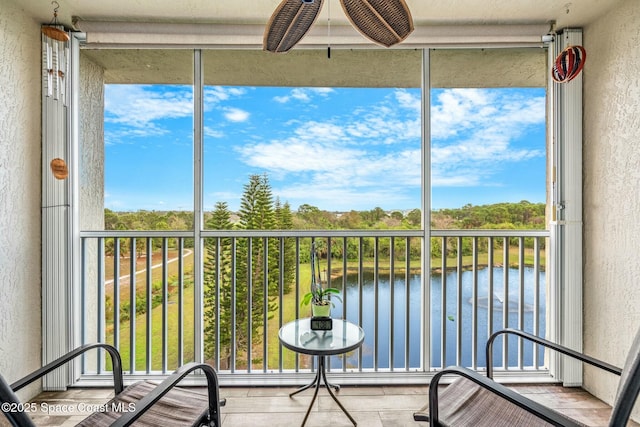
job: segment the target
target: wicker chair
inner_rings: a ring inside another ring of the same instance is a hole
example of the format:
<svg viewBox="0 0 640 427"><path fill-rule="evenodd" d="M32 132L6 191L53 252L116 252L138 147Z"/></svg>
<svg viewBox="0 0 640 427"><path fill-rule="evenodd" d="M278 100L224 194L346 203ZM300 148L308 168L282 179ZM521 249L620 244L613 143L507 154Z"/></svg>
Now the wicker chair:
<svg viewBox="0 0 640 427"><path fill-rule="evenodd" d="M616 427L626 425L640 390L640 331L637 333L623 370L614 366L538 337L519 330L509 328L497 332L491 335L486 345L487 377L462 367L449 367L437 373L430 382L428 404L413 415L415 421L428 421L431 426L489 426L493 427L500 426L579 426L583 425L521 395L516 392L493 381L493 367L492 358L494 341L499 335L512 334L597 367L621 377L609 424ZM442 390L438 391L438 384L443 375L456 374L454 382Z"/></svg>
<svg viewBox="0 0 640 427"><path fill-rule="evenodd" d="M78 425L95 427L106 426L120 427L132 425L139 426L199 426L220 427L220 406L224 406L225 400L220 400L217 374L209 364L189 363L180 368L159 384L146 381L137 382L124 389L123 385L122 364L118 350L107 344L95 343L82 346L59 358L9 386L2 376L0 376L0 404L15 404L14 408L22 408L15 392L69 361L91 349L102 348L111 356L115 397L105 405L108 410L91 414ZM175 387L189 373L199 369L203 371L207 380L207 395L185 388ZM26 412L2 411L13 426L30 427L35 425Z"/></svg>

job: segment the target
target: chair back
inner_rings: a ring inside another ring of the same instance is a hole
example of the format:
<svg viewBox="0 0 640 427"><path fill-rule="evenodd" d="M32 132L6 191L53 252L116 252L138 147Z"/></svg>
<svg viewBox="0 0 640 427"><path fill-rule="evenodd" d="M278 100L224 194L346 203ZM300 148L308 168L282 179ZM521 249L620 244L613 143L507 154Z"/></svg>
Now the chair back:
<svg viewBox="0 0 640 427"><path fill-rule="evenodd" d="M634 406L640 390L640 329L639 329L627 356L621 375L617 393L609 425L612 426L619 426L626 425Z"/></svg>
<svg viewBox="0 0 640 427"><path fill-rule="evenodd" d="M12 426L23 427L29 427L34 426L34 424L26 413L20 410L22 406L17 396L2 376L0 374L0 404L3 404L3 408L2 412ZM9 410L5 410L4 404L10 404ZM1 419L0 424L2 424Z"/></svg>

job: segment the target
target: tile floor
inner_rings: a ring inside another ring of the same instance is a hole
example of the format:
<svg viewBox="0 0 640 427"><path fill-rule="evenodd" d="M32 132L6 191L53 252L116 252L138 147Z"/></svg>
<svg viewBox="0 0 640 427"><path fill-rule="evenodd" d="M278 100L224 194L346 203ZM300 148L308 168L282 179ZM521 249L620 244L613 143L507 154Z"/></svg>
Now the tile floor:
<svg viewBox="0 0 640 427"><path fill-rule="evenodd" d="M283 387L261 387L243 388L223 387L220 394L228 400L226 406L221 409L223 427L266 426L300 426L314 391L308 390L291 398L287 395L295 388ZM427 426L427 423L413 422L412 413L426 403L428 386L365 386L360 387L343 387L338 394L338 398L355 419L359 426L374 427ZM590 426L607 426L610 410L606 404L579 388L566 388L556 385L523 385L511 387L529 397ZM33 416L34 422L39 426L61 427L74 425L86 416L82 404L98 405L107 401L113 393L107 389L70 389L65 392L44 392L34 400L39 410ZM326 426L352 426L349 421L325 390L320 391L306 425L307 427ZM46 414L41 408L64 409L71 412Z"/></svg>

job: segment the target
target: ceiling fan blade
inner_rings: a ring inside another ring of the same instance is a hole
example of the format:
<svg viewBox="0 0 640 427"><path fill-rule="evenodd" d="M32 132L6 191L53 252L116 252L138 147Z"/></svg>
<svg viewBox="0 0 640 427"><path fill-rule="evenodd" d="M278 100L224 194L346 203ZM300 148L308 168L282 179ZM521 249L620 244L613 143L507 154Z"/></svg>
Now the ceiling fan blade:
<svg viewBox="0 0 640 427"><path fill-rule="evenodd" d="M366 37L374 42L384 46L389 47L404 40L414 29L412 17L409 9L404 0L340 0L345 13L355 28L359 31Z"/></svg>
<svg viewBox="0 0 640 427"><path fill-rule="evenodd" d="M299 0L283 0L273 13L266 27L263 42L263 49L272 52L287 52L299 42L308 31L317 18L324 0L315 0L311 2Z"/></svg>

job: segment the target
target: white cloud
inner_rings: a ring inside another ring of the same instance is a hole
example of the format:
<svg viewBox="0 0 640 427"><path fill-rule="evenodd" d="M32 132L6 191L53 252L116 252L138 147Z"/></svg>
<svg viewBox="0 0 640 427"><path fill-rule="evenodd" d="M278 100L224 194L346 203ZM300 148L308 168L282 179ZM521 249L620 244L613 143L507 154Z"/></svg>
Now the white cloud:
<svg viewBox="0 0 640 427"><path fill-rule="evenodd" d="M545 124L545 97L526 98L520 95L498 90L468 89L451 89L441 91L434 101L431 110L432 149L431 153L432 169L432 183L436 186L468 186L485 185L504 162L517 162L545 156L544 148L519 147L514 145L516 141L528 132L532 126Z"/></svg>
<svg viewBox="0 0 640 427"><path fill-rule="evenodd" d="M205 105L214 103L215 104L225 100L229 99L229 94L224 88L216 86L211 87L205 87L203 91Z"/></svg>
<svg viewBox="0 0 640 427"><path fill-rule="evenodd" d="M204 126L204 135L209 137L216 138L223 138L225 135L223 131L216 129L214 129L208 126Z"/></svg>
<svg viewBox="0 0 640 427"><path fill-rule="evenodd" d="M397 90L394 94L397 100L400 107L407 109L413 110L415 113L420 114L421 110L421 99L419 96L415 96L411 93L405 90Z"/></svg>
<svg viewBox="0 0 640 427"><path fill-rule="evenodd" d="M250 116L250 112L237 108L224 108L224 117L228 120L232 122L237 123L244 122L248 120Z"/></svg>
<svg viewBox="0 0 640 427"><path fill-rule="evenodd" d="M331 88L293 88L288 95L281 96L277 96L273 98L275 102L282 103L287 103L293 100L302 102L307 103L311 102L316 96L322 97L326 97L335 91Z"/></svg>
<svg viewBox="0 0 640 427"><path fill-rule="evenodd" d="M349 211L353 209L370 209L376 206L388 208L402 206L415 207L415 200L403 193L397 191L393 188L377 187L364 191L360 188L326 186L322 187L313 182L308 184L295 184L285 187L274 187L274 194L278 194L282 201L289 201L293 209L297 209L300 204L309 202L309 196L313 195L313 204L322 208L330 207L331 210L342 211Z"/></svg>
<svg viewBox="0 0 640 427"><path fill-rule="evenodd" d="M333 206L337 209L351 209L357 206L368 206L376 199L386 206L414 206L415 200L407 192L420 187L420 132L408 132L409 136L395 134L420 122L413 111L410 115L394 114L383 108L372 108L363 117L360 113L343 117L329 118L325 121L289 122L291 137L280 140L261 141L236 147L240 159L251 167L267 171L274 180L274 191L281 199L290 201L295 206L296 201L308 200L310 193L319 205ZM406 144L395 149L376 150L374 141L397 138L404 140ZM387 122L384 117L391 118Z"/></svg>
<svg viewBox="0 0 640 427"><path fill-rule="evenodd" d="M449 89L441 92L434 101L431 110L431 133L433 139L445 139L459 136L469 130L507 135L507 139L522 134L523 126L544 123L545 119L545 97L527 98L519 96L508 98L502 90L471 89Z"/></svg>
<svg viewBox="0 0 640 427"><path fill-rule="evenodd" d="M241 96L247 93L246 88L234 87L210 86L206 86L204 89L204 103L206 108L209 108L213 105L221 103L222 101L226 101L232 98L236 98Z"/></svg>
<svg viewBox="0 0 640 427"><path fill-rule="evenodd" d="M171 90L159 91L155 86L139 85L107 85L105 91L105 121L135 128L148 128L154 122L163 119L172 119L193 116L193 99L191 90L180 87Z"/></svg>
<svg viewBox="0 0 640 427"><path fill-rule="evenodd" d="M219 89L224 90L231 96L234 97L238 97L243 95L247 93L249 91L245 88L241 87L226 87L222 88L218 87Z"/></svg>
<svg viewBox="0 0 640 427"><path fill-rule="evenodd" d="M322 143L326 143L332 141L345 140L345 132L342 126L329 122L322 122L312 121L310 122L302 123L298 128L294 130L295 135L304 140L315 141Z"/></svg>
<svg viewBox="0 0 640 427"><path fill-rule="evenodd" d="M356 120L352 120L346 127L346 133L355 138L367 138L367 144L373 145L402 143L408 140L420 139L421 135L420 115L421 111L421 97L404 90L398 90L393 93L393 99L387 101L383 104L375 105L360 109L354 113Z"/></svg>
<svg viewBox="0 0 640 427"><path fill-rule="evenodd" d="M299 88L298 88L291 90L291 95L289 96L293 99L304 102L308 102L311 100L311 96L307 90Z"/></svg>
<svg viewBox="0 0 640 427"><path fill-rule="evenodd" d="M419 185L420 172L419 137L420 133L407 132L411 136L403 136L397 138L413 139L412 145L415 149L407 151L405 147L390 153L385 150L378 152L372 150L373 144L368 144L363 140L395 138L399 129L408 129L418 119L410 117L403 120L398 117L391 122L386 122L379 116L372 114L361 122L359 117L329 119L324 122L317 121L303 122L289 122L289 126L294 127L289 138L281 140L261 141L236 147L242 161L250 166L263 169L280 176L289 174L314 173L312 179L315 183L327 181L334 184L342 182L346 185L378 185L381 176L390 177L402 174L406 184L406 172L411 169L413 177L412 183ZM381 115L388 113L379 110ZM408 151L411 155L405 156Z"/></svg>
<svg viewBox="0 0 640 427"><path fill-rule="evenodd" d="M251 166L273 171L279 174L286 173L313 172L346 168L352 165L353 161L361 156L363 152L347 148L339 149L334 145L321 142L314 142L297 138L293 138L283 141L275 141L237 147L237 151L241 154L243 160Z"/></svg>
<svg viewBox="0 0 640 427"><path fill-rule="evenodd" d="M112 125L105 134L105 141L107 145L121 142L131 138L140 138L152 136L167 135L170 131L168 125L161 121L169 119L179 119L193 116L194 107L192 89L184 86L144 85L105 85L105 122ZM247 88L208 86L204 90L204 96L205 110L209 110L220 103L239 97L247 93ZM230 108L225 111L225 117L229 120L235 122L247 121L249 113L239 109ZM214 137L221 137L223 132L205 128L205 134Z"/></svg>

